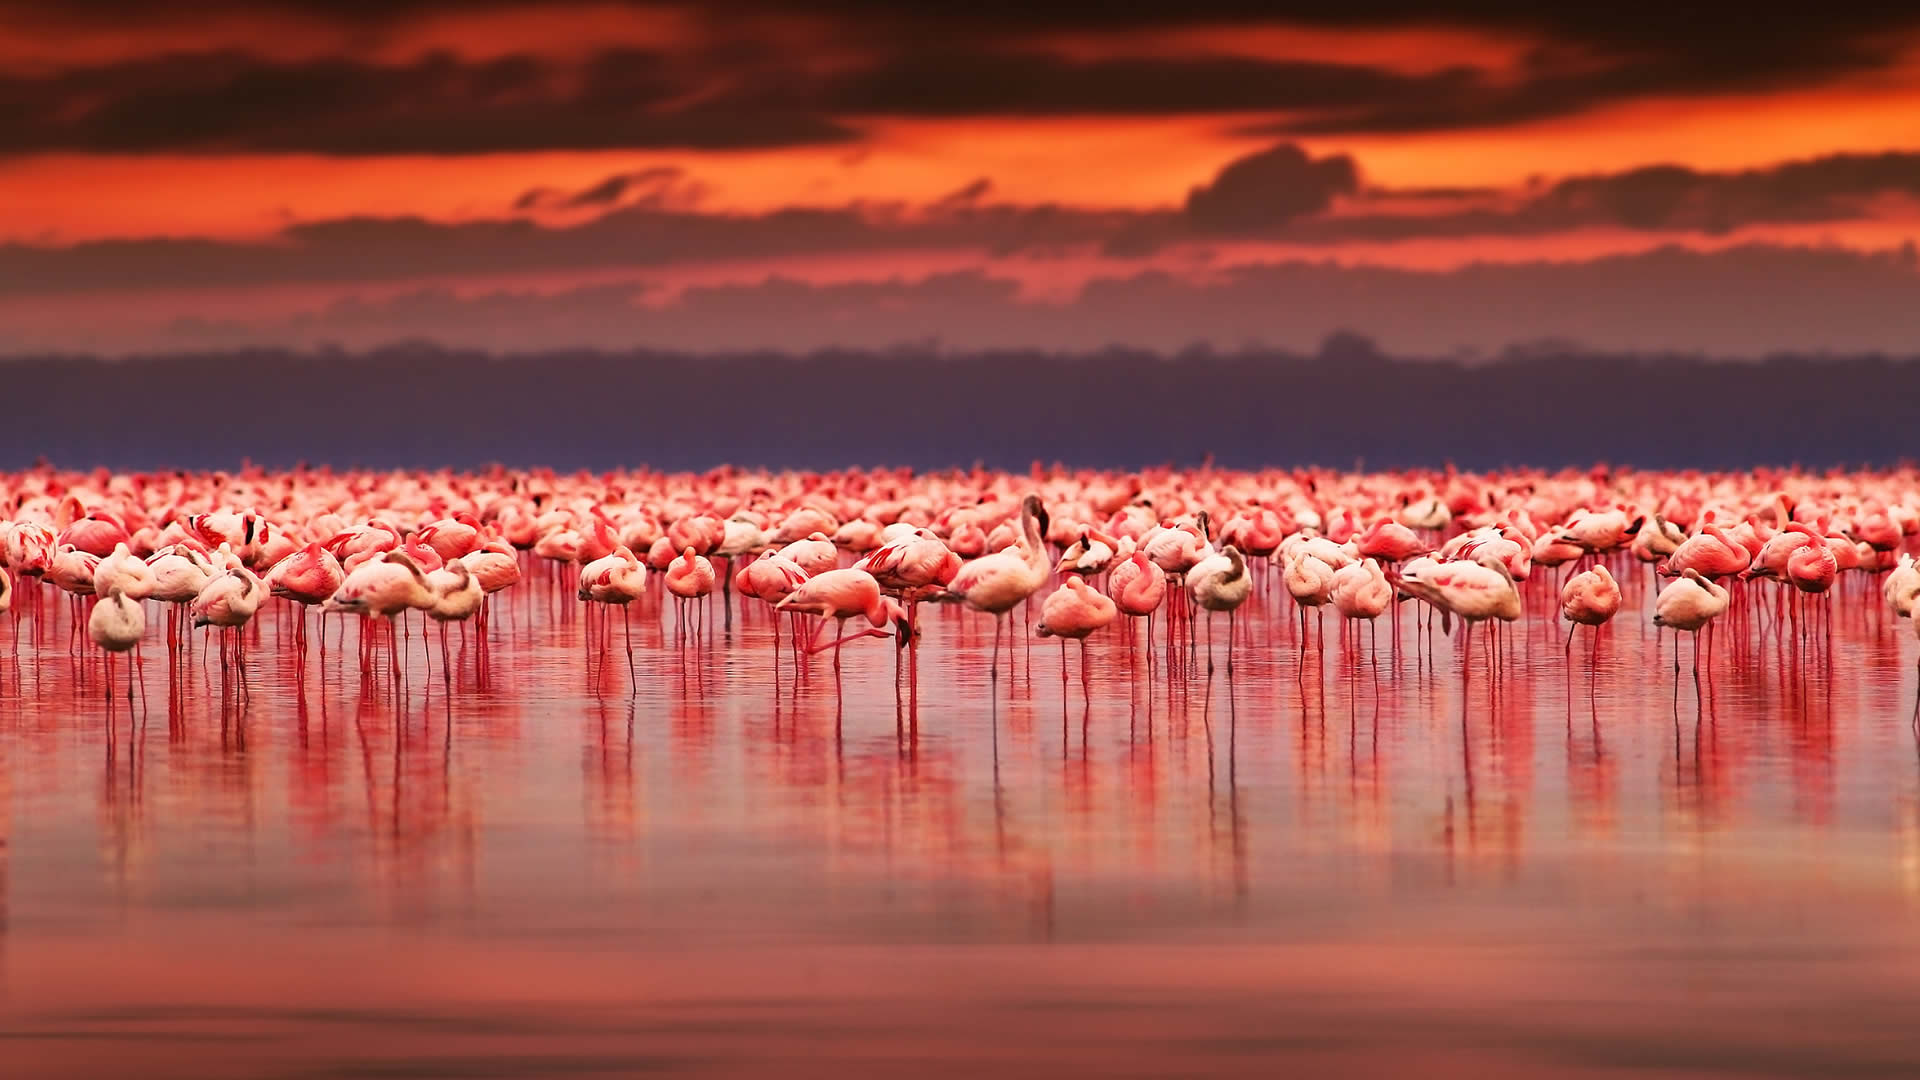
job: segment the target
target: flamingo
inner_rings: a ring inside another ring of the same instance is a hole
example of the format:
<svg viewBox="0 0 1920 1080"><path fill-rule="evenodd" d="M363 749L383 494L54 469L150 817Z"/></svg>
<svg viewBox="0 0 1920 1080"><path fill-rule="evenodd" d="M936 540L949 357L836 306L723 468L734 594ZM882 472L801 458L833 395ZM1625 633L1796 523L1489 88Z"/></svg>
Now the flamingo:
<svg viewBox="0 0 1920 1080"><path fill-rule="evenodd" d="M1699 671L1698 632L1727 609L1729 598L1727 590L1690 566L1661 591L1656 600L1655 626L1696 633L1696 646L1694 652L1694 671ZM1675 673L1679 671L1679 650L1676 644L1674 663Z"/></svg>
<svg viewBox="0 0 1920 1080"><path fill-rule="evenodd" d="M229 669L229 641L234 664L239 668L243 692L247 689L244 639L233 632L245 626L266 599L268 591L262 580L244 567L235 567L209 580L192 603L191 608L195 628L210 626L218 627L222 635L222 673Z"/></svg>
<svg viewBox="0 0 1920 1080"><path fill-rule="evenodd" d="M1020 537L1016 545L977 559L963 566L948 584L945 596L960 601L969 609L994 615L996 623L993 657L989 677L997 685L999 652L1006 614L1044 585L1049 573L1049 565L1043 546L1045 513L1037 496L1029 495L1022 500Z"/></svg>
<svg viewBox="0 0 1920 1080"><path fill-rule="evenodd" d="M169 661L173 660L187 608L216 572L204 553L188 543L178 543L158 549L147 560L153 576L150 598L170 605L168 633Z"/></svg>
<svg viewBox="0 0 1920 1080"><path fill-rule="evenodd" d="M917 717L917 694L918 606L925 599L945 589L959 573L963 564L961 558L929 530L910 527L865 556L857 565L872 574L884 589L900 599L907 611L909 630L907 644L911 707Z"/></svg>
<svg viewBox="0 0 1920 1080"><path fill-rule="evenodd" d="M485 530L478 518L466 511L458 511L449 518L437 520L421 528L415 538L434 550L443 563L470 555L479 550L485 542Z"/></svg>
<svg viewBox="0 0 1920 1080"><path fill-rule="evenodd" d="M1700 530L1679 546L1667 560L1667 572L1670 576L1681 574L1691 568L1710 580L1742 573L1751 566L1752 554L1717 524L1709 521Z"/></svg>
<svg viewBox="0 0 1920 1080"><path fill-rule="evenodd" d="M1119 612L1115 602L1087 584L1083 577L1070 574L1061 587L1050 594L1043 603L1041 619L1034 631L1040 638L1057 638L1061 639L1063 680L1065 675L1065 656L1066 640L1079 641L1084 696L1090 701L1086 640L1093 633L1111 624ZM1243 562L1240 569L1243 577L1245 570Z"/></svg>
<svg viewBox="0 0 1920 1080"><path fill-rule="evenodd" d="M480 581L485 600L478 614L481 646L480 655L483 665L486 659L491 604L493 595L520 583L522 576L515 550L509 540L499 535L490 535L477 550L461 557L469 572Z"/></svg>
<svg viewBox="0 0 1920 1080"><path fill-rule="evenodd" d="M124 523L117 515L101 510L93 510L67 524L58 534L57 543L64 547L71 547L96 558L102 558L112 553L117 546L129 542L130 535Z"/></svg>
<svg viewBox="0 0 1920 1080"><path fill-rule="evenodd" d="M776 609L835 619L836 635L832 644L809 643L809 655L830 648L834 650L834 668L837 695L842 695L840 648L848 641L867 636L886 636L891 632L897 635L902 648L910 631L905 610L900 604L884 594L873 575L858 568L830 570L810 577L776 603ZM845 638L845 622L856 616L864 616L871 626L853 639ZM816 638L825 632L824 622ZM896 628L893 632L885 628L890 624Z"/></svg>
<svg viewBox="0 0 1920 1080"><path fill-rule="evenodd" d="M1115 558L1117 541L1100 533L1086 529L1064 550L1055 567L1055 572L1062 574L1081 575L1097 575L1107 570Z"/></svg>
<svg viewBox="0 0 1920 1080"><path fill-rule="evenodd" d="M684 547L682 554L669 564L665 577L667 589L676 597L680 607L680 625L684 625L687 601L711 595L716 582L716 572L710 561L698 554L691 545Z"/></svg>
<svg viewBox="0 0 1920 1080"><path fill-rule="evenodd" d="M1579 510L1559 531L1554 542L1579 548L1587 555L1601 555L1616 549L1629 542L1644 524L1644 517L1629 518L1627 509L1617 507L1603 511Z"/></svg>
<svg viewBox="0 0 1920 1080"><path fill-rule="evenodd" d="M1212 613L1225 611L1229 621L1228 633L1227 670L1230 677L1234 670L1235 617L1237 610L1247 599L1251 591L1251 578L1243 554L1230 543L1220 553L1201 560L1187 572L1185 583L1195 602L1209 613L1208 652L1208 673L1214 670L1210 631Z"/></svg>
<svg viewBox="0 0 1920 1080"><path fill-rule="evenodd" d="M630 675L630 683L637 687L637 677L632 654L631 619L631 604L645 595L648 568L623 544L618 544L611 553L583 567L578 592L579 599L596 603L617 605L621 610ZM473 577L474 588L481 588L479 577ZM467 573L463 563L461 573Z"/></svg>
<svg viewBox="0 0 1920 1080"><path fill-rule="evenodd" d="M96 604L88 619L88 634L92 642L109 654L107 695L110 701L112 696L111 654L136 651L145 631L144 611L138 601L124 593L116 583ZM130 706L134 696L134 677L137 661L129 665L127 695Z"/></svg>
<svg viewBox="0 0 1920 1080"><path fill-rule="evenodd" d="M426 575L428 587L433 591L435 599L427 614L439 627L443 661L443 681L451 686L451 663L447 637L447 622L464 622L480 608L485 596L480 582L468 570L461 557L455 556L438 569L433 570Z"/></svg>
<svg viewBox="0 0 1920 1080"><path fill-rule="evenodd" d="M712 554L722 561L718 569L722 588L724 626L730 630L731 622L732 560L758 551L768 543L759 523L745 513L737 513L723 523L721 537Z"/></svg>
<svg viewBox="0 0 1920 1080"><path fill-rule="evenodd" d="M1514 581L1504 562L1494 561L1491 566L1472 561L1436 562L1413 560L1401 572L1401 585L1442 611L1442 632L1451 632L1451 617L1458 616L1464 625L1466 647L1470 649L1473 624L1489 620L1513 623L1523 614L1522 600ZM1463 679L1467 669L1463 662Z"/></svg>
<svg viewBox="0 0 1920 1080"><path fill-rule="evenodd" d="M1365 531L1358 534L1351 540L1360 556L1373 558L1386 563L1398 563L1425 553L1430 549L1413 530L1389 518L1381 518Z"/></svg>
<svg viewBox="0 0 1920 1080"><path fill-rule="evenodd" d="M1560 595L1562 617L1570 623L1566 649L1569 654L1575 630L1580 624L1598 628L1613 618L1622 604L1622 594L1618 584L1605 564L1601 563L1570 577L1563 586Z"/></svg>
<svg viewBox="0 0 1920 1080"><path fill-rule="evenodd" d="M297 645L303 656L306 646L306 610L309 606L322 604L339 589L345 578L345 572L333 555L317 541L287 555L271 566L262 578L272 595L290 600L299 606ZM300 669L304 676L304 663Z"/></svg>
<svg viewBox="0 0 1920 1080"><path fill-rule="evenodd" d="M1370 640L1370 658L1377 647L1377 632L1375 620L1386 611L1394 595L1392 587L1375 557L1367 557L1362 562L1348 565L1334 572L1329 590L1329 599L1336 610L1347 620L1365 620L1368 625Z"/></svg>
<svg viewBox="0 0 1920 1080"><path fill-rule="evenodd" d="M816 532L787 543L778 550L781 555L797 564L811 576L818 576L838 567L839 551L825 533Z"/></svg>
<svg viewBox="0 0 1920 1080"><path fill-rule="evenodd" d="M125 597L136 602L146 599L151 595L156 580L149 565L133 554L126 542L120 542L95 565L94 572L94 591L101 596L116 588Z"/></svg>
<svg viewBox="0 0 1920 1080"><path fill-rule="evenodd" d="M808 580L810 576L799 565L771 548L762 550L758 559L741 566L734 576L733 587L745 597L751 597L777 608L778 603ZM771 636L776 669L778 665L779 647L779 633L777 628ZM797 648L798 616L794 615L795 648Z"/></svg>
<svg viewBox="0 0 1920 1080"><path fill-rule="evenodd" d="M1916 568L1913 556L1908 553L1902 553L1895 567L1888 575L1883 587L1883 594L1897 616L1906 617L1911 615L1916 605L1916 599L1920 597L1920 569Z"/></svg>
<svg viewBox="0 0 1920 1080"><path fill-rule="evenodd" d="M1330 598L1335 569L1315 555L1301 552L1290 558L1284 566L1282 583L1301 611L1302 647L1305 648L1306 612L1309 607L1317 612Z"/></svg>
<svg viewBox="0 0 1920 1080"><path fill-rule="evenodd" d="M1148 622L1147 632L1149 668L1152 663L1152 614L1161 606L1166 588L1164 578L1150 562L1145 552L1136 550L1132 555L1112 568L1109 574L1108 587L1119 611L1131 619L1145 618Z"/></svg>
<svg viewBox="0 0 1920 1080"><path fill-rule="evenodd" d="M348 571L338 590L323 605L322 612L344 612L387 619L389 623L409 610L430 610L438 601L422 570L408 555L388 550ZM397 677L400 671L395 636L389 634L390 668ZM363 641L363 671L367 665Z"/></svg>

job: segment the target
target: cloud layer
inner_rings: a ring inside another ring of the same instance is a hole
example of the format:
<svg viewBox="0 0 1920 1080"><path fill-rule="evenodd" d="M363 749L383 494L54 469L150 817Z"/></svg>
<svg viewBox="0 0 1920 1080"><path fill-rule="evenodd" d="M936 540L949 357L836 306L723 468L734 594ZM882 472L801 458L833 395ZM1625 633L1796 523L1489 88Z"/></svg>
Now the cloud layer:
<svg viewBox="0 0 1920 1080"><path fill-rule="evenodd" d="M1889 71L1906 58L1920 10L1868 4L1780 17L1746 5L1714 13L1649 3L1580 11L1568 6L1467 2L1440 14L1427 5L1366 5L1365 13L1330 4L1039 5L747 4L719 9L685 0L641 4L423 3L322 5L291 0L172 9L114 3L56 6L0 2L0 25L23 28L0 86L0 151L309 151L328 154L471 153L548 149L781 147L852 140L865 117L1264 114L1251 128L1277 135L1415 132L1496 126L1568 116L1621 101L1812 88ZM1247 47L1262 31L1348 35L1419 32L1435 26L1502 46L1416 64ZM570 48L543 48L520 40L500 19L514 15L552 35L572 31ZM117 29L167 42L165 51L112 55L104 36ZM322 55L285 56L290 35L340 44ZM231 25L218 48L192 48L195 28ZM621 41L635 22L661 29Z"/></svg>
<svg viewBox="0 0 1920 1080"><path fill-rule="evenodd" d="M1290 261L1237 268L1198 280L1158 270L1097 278L1063 301L1024 298L1018 282L978 271L823 284L776 277L755 282L691 287L671 295L642 283L587 286L556 291L416 289L381 298L346 298L286 316L171 319L150 325L116 326L112 319L69 318L46 330L0 340L0 352L56 349L137 352L272 345L371 347L400 340L425 340L495 351L533 351L572 346L618 349L657 347L692 351L917 346L954 350L1030 347L1079 351L1121 345L1173 352L1192 346L1310 348L1334 331L1360 330L1396 353L1456 357L1489 356L1515 344L1554 339L1604 349L1758 356L1781 350L1913 352L1920 335L1920 266L1911 247L1883 254L1752 245L1709 254L1675 249L1571 263L1480 264L1442 272Z"/></svg>

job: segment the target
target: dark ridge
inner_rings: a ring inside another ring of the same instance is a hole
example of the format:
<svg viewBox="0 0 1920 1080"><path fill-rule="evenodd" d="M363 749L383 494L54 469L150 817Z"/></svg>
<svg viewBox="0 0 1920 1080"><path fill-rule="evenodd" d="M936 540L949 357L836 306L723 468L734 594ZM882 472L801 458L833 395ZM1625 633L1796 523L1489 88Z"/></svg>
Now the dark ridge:
<svg viewBox="0 0 1920 1080"><path fill-rule="evenodd" d="M1001 352L949 356L927 351L712 355L576 352L504 357L411 344L362 354L251 351L111 360L28 356L0 362L10 406L0 430L0 465L17 468L43 457L65 465L230 467L246 459L265 465L472 466L495 462L587 469L642 464L684 470L726 463L806 468L885 463L931 468L975 463L1019 469L1036 460L1119 467L1197 462L1210 452L1221 465L1568 465L1605 461L1649 467L1736 468L1764 464L1893 464L1920 448L1920 363L1881 357L1780 356L1738 363L1681 356L1584 355L1538 348L1474 366L1382 357L1357 335L1338 335L1317 357L1283 353Z"/></svg>

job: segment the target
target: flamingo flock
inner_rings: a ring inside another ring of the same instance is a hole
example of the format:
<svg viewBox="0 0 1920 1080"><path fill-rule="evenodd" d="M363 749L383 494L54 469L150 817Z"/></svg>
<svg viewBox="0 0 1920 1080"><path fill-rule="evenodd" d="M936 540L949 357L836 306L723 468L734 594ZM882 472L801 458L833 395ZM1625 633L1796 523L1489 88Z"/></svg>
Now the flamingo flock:
<svg viewBox="0 0 1920 1080"><path fill-rule="evenodd" d="M1148 678L1213 678L1217 620L1224 623L1224 672L1235 679L1246 618L1264 616L1289 626L1290 648L1324 650L1328 608L1342 627L1343 648L1381 650L1376 619L1412 603L1417 650L1457 633L1466 674L1476 634L1486 639L1488 674L1498 678L1497 656L1535 643L1502 636L1530 610L1557 612L1567 631L1555 654L1568 665L1583 626L1596 648L1633 589L1645 592L1655 633L1672 632L1675 673L1687 635L1695 672L1713 669L1717 636L1790 638L1812 658L1830 633L1835 597L1881 595L1895 626L1920 639L1920 474L1916 470L1716 473L1621 469L1373 472L1199 469L908 472L904 470L556 473L548 470L394 471L74 472L44 466L0 476L0 613L66 600L90 647L127 660L130 701L152 604L171 662L202 632L217 638L221 668L248 698L249 628L269 610L291 620L303 674L311 632L344 642L346 624L358 625L362 672L384 666L398 679L411 634L438 630L441 680L455 680L449 627L489 643L490 597L518 586L556 590L584 605L590 628L620 610L630 683L651 677L634 662L631 612L671 596L679 649L727 648L713 633L756 604L787 640L796 673L829 650L838 693L842 651L866 639L892 640L916 710L922 608L929 604L992 617L988 683L998 687L1005 652L1029 636L1079 645L1084 685L1088 639L1118 634Z"/></svg>

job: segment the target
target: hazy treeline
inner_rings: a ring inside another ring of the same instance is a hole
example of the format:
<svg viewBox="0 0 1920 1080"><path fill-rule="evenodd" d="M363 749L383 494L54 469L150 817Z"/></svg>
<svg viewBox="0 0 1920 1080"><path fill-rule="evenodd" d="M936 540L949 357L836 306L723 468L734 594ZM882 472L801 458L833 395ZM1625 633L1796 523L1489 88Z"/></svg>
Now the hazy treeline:
<svg viewBox="0 0 1920 1080"><path fill-rule="evenodd" d="M1380 357L1363 339L1336 336L1316 355L989 352L962 356L924 352L703 355L579 352L504 357L415 345L354 354L245 351L104 361L81 357L17 357L0 362L8 404L0 431L0 462L12 468L45 457L66 465L229 467L246 458L263 464L474 465L495 461L572 468L640 464L696 469L724 462L802 467L887 463L929 468L975 462L1019 468L1035 460L1118 466L1197 461L1210 451L1223 464L1581 464L1601 460L1650 466L1735 467L1760 463L1887 464L1920 451L1920 362L1873 357L1783 357L1735 363L1676 356L1610 356L1543 350L1473 365Z"/></svg>

